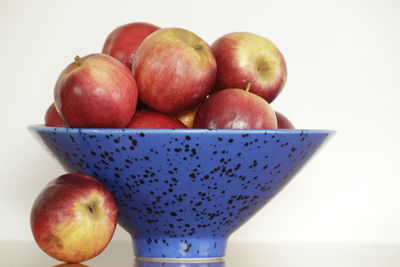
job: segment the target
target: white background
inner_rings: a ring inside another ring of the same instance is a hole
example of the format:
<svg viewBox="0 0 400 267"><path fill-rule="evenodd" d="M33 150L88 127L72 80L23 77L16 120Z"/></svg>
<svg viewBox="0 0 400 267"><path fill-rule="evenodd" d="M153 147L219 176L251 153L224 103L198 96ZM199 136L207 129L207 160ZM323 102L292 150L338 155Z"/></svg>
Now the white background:
<svg viewBox="0 0 400 267"><path fill-rule="evenodd" d="M236 31L250 31L267 37L278 46L286 58L288 69L288 81L282 93L273 103L274 108L287 115L298 128L337 129L337 134L295 178L282 192L232 236L230 240L256 242L400 242L400 125L400 80L400 0L307 1L257 1L253 0L239 1L160 1L145 0L141 1L23 1L1 0L0 5L0 139L0 240L32 240L29 224L30 207L44 185L64 172L26 130L26 126L43 122L44 113L52 101L53 87L60 72L74 57L100 51L106 37L115 27L129 22L144 21L163 27L181 27L193 31L210 43L225 33ZM113 240L129 240L128 234L118 228Z"/></svg>

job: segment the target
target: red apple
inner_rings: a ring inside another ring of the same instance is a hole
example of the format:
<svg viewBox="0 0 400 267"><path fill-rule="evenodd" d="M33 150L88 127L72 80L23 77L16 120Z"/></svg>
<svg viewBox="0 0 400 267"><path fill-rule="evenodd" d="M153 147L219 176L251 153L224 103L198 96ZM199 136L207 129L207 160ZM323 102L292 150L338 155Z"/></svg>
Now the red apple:
<svg viewBox="0 0 400 267"><path fill-rule="evenodd" d="M36 199L33 205L31 213L31 229L35 240L40 248L49 255L54 258L65 262L76 263L84 261L94 257L103 251L110 241L114 233L117 221L117 206L110 192L95 178L80 174L75 173L71 173L60 176L48 184L42 191Z"/></svg>
<svg viewBox="0 0 400 267"><path fill-rule="evenodd" d="M252 82L251 92L260 96L270 103L275 99L282 89L286 81L287 75L286 63L283 56L276 46L268 39L252 33L242 32L235 32L223 36L216 40L212 45L212 49L218 65L218 72L216 80L216 87L220 89L231 88L245 88L248 82Z"/></svg>
<svg viewBox="0 0 400 267"><path fill-rule="evenodd" d="M127 66L130 70L132 65L132 59L137 49L140 44L147 36L160 28L154 25L147 23L135 22L137 23L130 23L119 27L112 31L108 36L105 42L103 47L102 52L111 56L117 59Z"/></svg>
<svg viewBox="0 0 400 267"><path fill-rule="evenodd" d="M45 125L48 127L68 127L68 125L66 124L58 113L55 107L54 103L50 105L50 106L47 110L45 116Z"/></svg>
<svg viewBox="0 0 400 267"><path fill-rule="evenodd" d="M141 44L136 52L132 65L132 69L138 86L140 99L151 108L164 113L171 114L177 114L193 107L201 101L213 87L217 68L215 59L208 44L195 34L189 31L178 28L166 28L157 31L147 37Z"/></svg>
<svg viewBox="0 0 400 267"><path fill-rule="evenodd" d="M269 104L262 98L252 93L242 89L224 89L213 94L200 106L196 114L192 128L224 129L277 129L277 121L275 113Z"/></svg>
<svg viewBox="0 0 400 267"><path fill-rule="evenodd" d="M127 126L126 128L142 128L163 129L183 129L187 128L186 126L176 119L166 114L148 109L143 109L138 111L137 111L135 115Z"/></svg>
<svg viewBox="0 0 400 267"><path fill-rule="evenodd" d="M63 263L61 264L56 265L53 267L88 267L90 266L78 263Z"/></svg>
<svg viewBox="0 0 400 267"><path fill-rule="evenodd" d="M277 117L278 129L293 129L295 128L291 121L285 116L282 113L275 111L276 117Z"/></svg>
<svg viewBox="0 0 400 267"><path fill-rule="evenodd" d="M116 59L110 56L102 54L92 54L82 58L76 57L74 62L69 65L60 75L55 86L54 93L55 105L60 115L69 126L80 128L122 128L126 126L134 115L136 107L138 95L137 87L132 74L128 68Z"/></svg>

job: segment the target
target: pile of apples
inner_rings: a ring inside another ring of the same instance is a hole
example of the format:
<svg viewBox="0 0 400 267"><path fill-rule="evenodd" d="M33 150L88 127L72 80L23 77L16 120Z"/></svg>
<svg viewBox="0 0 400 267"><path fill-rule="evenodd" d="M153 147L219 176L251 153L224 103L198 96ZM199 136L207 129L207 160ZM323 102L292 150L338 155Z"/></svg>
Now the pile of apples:
<svg viewBox="0 0 400 267"><path fill-rule="evenodd" d="M61 72L54 89L54 102L48 109L45 116L45 126L60 127L91 128L159 128L175 129L194 128L223 129L293 129L293 125L285 116L273 110L270 104L282 90L287 78L286 63L281 53L273 43L262 36L245 32L229 33L219 38L210 46L196 34L181 28L161 28L147 23L133 23L117 27L106 39L102 52L82 57L78 57ZM45 187L34 202L31 213L31 230L38 245L49 255L61 261L76 263L90 259L102 252L111 240L116 227L118 210L111 193L96 178L74 173L69 173L56 178Z"/></svg>
<svg viewBox="0 0 400 267"><path fill-rule="evenodd" d="M273 110L270 104L280 93L287 79L286 63L282 54L276 46L268 39L252 33L244 32L229 33L216 40L211 46L193 32L180 28L162 28L146 23L131 23L119 27L110 33L105 42L102 53L91 54L83 57L76 56L74 61L65 68L59 76L54 89L54 102L46 112L45 121L46 126L85 128L175 128L242 129L289 129L294 128L292 123L280 113Z"/></svg>

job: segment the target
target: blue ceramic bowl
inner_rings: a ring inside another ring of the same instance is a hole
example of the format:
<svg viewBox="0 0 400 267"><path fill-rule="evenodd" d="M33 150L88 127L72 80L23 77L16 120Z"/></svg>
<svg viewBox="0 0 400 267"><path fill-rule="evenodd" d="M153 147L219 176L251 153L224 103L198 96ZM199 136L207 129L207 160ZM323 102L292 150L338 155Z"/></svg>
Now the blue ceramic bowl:
<svg viewBox="0 0 400 267"><path fill-rule="evenodd" d="M225 267L225 261L207 262L200 262L186 261L178 262L180 261L175 262L149 261L135 261L133 266L136 267Z"/></svg>
<svg viewBox="0 0 400 267"><path fill-rule="evenodd" d="M224 256L227 238L278 193L309 159L333 131L321 130L216 130L194 129L175 130L165 129L96 129L56 128L40 126L28 127L59 161L68 172L77 172L96 177L111 191L118 204L119 212L119 224L132 235L135 255L139 258L176 258L203 259L218 258Z"/></svg>

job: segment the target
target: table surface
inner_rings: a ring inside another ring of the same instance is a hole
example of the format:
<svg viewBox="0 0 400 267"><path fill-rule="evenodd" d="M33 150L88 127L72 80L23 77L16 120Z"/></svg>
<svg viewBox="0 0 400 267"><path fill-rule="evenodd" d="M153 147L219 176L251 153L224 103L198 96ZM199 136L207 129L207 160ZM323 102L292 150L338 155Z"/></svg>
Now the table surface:
<svg viewBox="0 0 400 267"><path fill-rule="evenodd" d="M98 267L121 267L125 266L136 267L262 267L281 267L289 267L293 266L300 267L305 266L309 267L318 266L328 267L333 266L348 267L367 267L371 266L378 267L389 267L400 266L400 244L257 244L229 243L224 262L212 263L163 263L141 262L135 260L130 242L111 242L103 253L91 260L87 261L82 264L65 264L53 259L40 250L34 242L15 242L3 243L0 244L0 266L25 267L30 267L37 266L44 267L48 266L83 267L87 266Z"/></svg>

